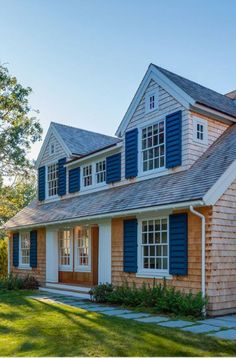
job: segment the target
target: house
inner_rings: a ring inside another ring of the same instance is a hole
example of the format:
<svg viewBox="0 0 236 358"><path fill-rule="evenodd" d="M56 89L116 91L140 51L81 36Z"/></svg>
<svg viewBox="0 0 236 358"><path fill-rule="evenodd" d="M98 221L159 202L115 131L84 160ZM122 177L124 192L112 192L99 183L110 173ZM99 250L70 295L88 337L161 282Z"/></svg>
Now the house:
<svg viewBox="0 0 236 358"><path fill-rule="evenodd" d="M223 95L155 65L151 63L114 137L100 134L56 123L51 123L36 163L38 171L38 198L5 224L10 236L10 272L22 275L31 273L47 288L86 292L86 288L101 283L111 282L117 286L125 280L140 285L144 282L152 283L154 277L157 282L165 277L168 284L185 291L200 292L208 297L208 314L215 315L236 312L236 91Z"/></svg>

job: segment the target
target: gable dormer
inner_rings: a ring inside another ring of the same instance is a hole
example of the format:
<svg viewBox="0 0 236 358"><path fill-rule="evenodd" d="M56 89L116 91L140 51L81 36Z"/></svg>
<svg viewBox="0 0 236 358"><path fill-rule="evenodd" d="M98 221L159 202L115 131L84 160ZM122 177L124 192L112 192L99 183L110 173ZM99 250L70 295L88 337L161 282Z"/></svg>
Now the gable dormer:
<svg viewBox="0 0 236 358"><path fill-rule="evenodd" d="M138 179L151 177L188 169L227 128L236 119L236 107L224 96L154 65L150 65L116 133L125 141L124 159L126 163L125 174L126 178L136 177ZM216 102L221 101L224 110L228 109L230 115L218 111L213 113L210 101ZM203 96L198 95L202 91Z"/></svg>

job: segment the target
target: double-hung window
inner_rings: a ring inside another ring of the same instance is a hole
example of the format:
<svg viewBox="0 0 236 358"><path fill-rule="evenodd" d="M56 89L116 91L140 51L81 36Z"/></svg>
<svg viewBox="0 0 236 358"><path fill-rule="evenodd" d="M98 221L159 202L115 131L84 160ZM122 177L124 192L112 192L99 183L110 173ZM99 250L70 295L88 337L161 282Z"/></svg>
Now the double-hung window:
<svg viewBox="0 0 236 358"><path fill-rule="evenodd" d="M96 162L96 182L97 184L104 183L106 180L106 162L105 160L101 160L103 161Z"/></svg>
<svg viewBox="0 0 236 358"><path fill-rule="evenodd" d="M91 163L90 165L84 166L83 169L83 186L86 187L91 186L93 183L92 166Z"/></svg>
<svg viewBox="0 0 236 358"><path fill-rule="evenodd" d="M140 256L139 271L143 272L152 273L159 273L168 271L168 223L167 218L156 218L158 219L145 220L141 221L140 226Z"/></svg>
<svg viewBox="0 0 236 358"><path fill-rule="evenodd" d="M76 270L81 271L90 271L91 269L91 231L90 227L84 226L79 226L77 230L76 238L75 243L75 262Z"/></svg>
<svg viewBox="0 0 236 358"><path fill-rule="evenodd" d="M142 168L143 172L145 172L162 168L165 166L165 125L163 120L142 129L142 134L141 138L142 144Z"/></svg>
<svg viewBox="0 0 236 358"><path fill-rule="evenodd" d="M25 267L29 267L30 265L30 232L22 232L20 235L20 240L19 251L20 249L19 256L20 261L19 259L20 266Z"/></svg>
<svg viewBox="0 0 236 358"><path fill-rule="evenodd" d="M47 168L47 179L48 193L48 197L50 197L54 196L58 194L58 163L56 163L49 165Z"/></svg>

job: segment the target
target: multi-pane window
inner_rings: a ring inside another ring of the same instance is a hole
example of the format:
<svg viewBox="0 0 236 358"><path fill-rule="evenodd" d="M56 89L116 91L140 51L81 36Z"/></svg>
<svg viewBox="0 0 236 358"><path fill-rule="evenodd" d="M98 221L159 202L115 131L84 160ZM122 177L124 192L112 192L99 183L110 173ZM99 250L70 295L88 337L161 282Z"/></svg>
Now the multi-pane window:
<svg viewBox="0 0 236 358"><path fill-rule="evenodd" d="M158 108L158 90L156 89L150 92L147 92L145 96L145 109L146 113L152 112Z"/></svg>
<svg viewBox="0 0 236 358"><path fill-rule="evenodd" d="M48 195L49 197L54 196L58 194L58 163L54 163L54 164L48 166L47 170L48 184Z"/></svg>
<svg viewBox="0 0 236 358"><path fill-rule="evenodd" d="M78 228L77 237L77 242L76 253L77 257L76 258L77 266L80 267L88 268L90 265L90 242L91 238L90 237L90 228L88 227L80 227Z"/></svg>
<svg viewBox="0 0 236 358"><path fill-rule="evenodd" d="M91 186L93 184L92 181L92 165L88 165L83 167L83 185L84 187Z"/></svg>
<svg viewBox="0 0 236 358"><path fill-rule="evenodd" d="M149 109L151 110L155 108L155 95L151 95L149 98Z"/></svg>
<svg viewBox="0 0 236 358"><path fill-rule="evenodd" d="M164 125L164 121L160 121L155 124L142 129L142 158L143 172L148 171L164 167L165 163L165 154Z"/></svg>
<svg viewBox="0 0 236 358"><path fill-rule="evenodd" d="M193 119L193 140L198 143L207 145L208 143L208 125L207 121L201 118L195 117Z"/></svg>
<svg viewBox="0 0 236 358"><path fill-rule="evenodd" d="M27 266L31 265L30 264L30 233L28 232L22 232L20 236L20 265Z"/></svg>
<svg viewBox="0 0 236 358"><path fill-rule="evenodd" d="M102 161L100 161L96 163L96 183L102 183L106 181L106 161L104 160Z"/></svg>
<svg viewBox="0 0 236 358"><path fill-rule="evenodd" d="M72 255L71 249L73 242L73 230L67 229L69 230L63 230L59 231L59 260L60 266L71 266L71 253Z"/></svg>
<svg viewBox="0 0 236 358"><path fill-rule="evenodd" d="M159 218L161 219L146 220L142 221L141 244L141 261L142 259L141 265L143 270L168 270L168 241L167 222L167 218Z"/></svg>
<svg viewBox="0 0 236 358"><path fill-rule="evenodd" d="M203 124L197 123L197 139L202 140L204 140L204 128Z"/></svg>

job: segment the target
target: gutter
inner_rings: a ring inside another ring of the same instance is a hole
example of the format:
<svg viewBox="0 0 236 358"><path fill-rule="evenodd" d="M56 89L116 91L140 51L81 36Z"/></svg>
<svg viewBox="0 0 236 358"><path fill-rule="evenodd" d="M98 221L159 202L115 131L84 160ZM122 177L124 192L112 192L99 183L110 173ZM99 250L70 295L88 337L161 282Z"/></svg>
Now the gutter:
<svg viewBox="0 0 236 358"><path fill-rule="evenodd" d="M205 230L206 232L205 216L199 212L194 209L192 205L190 205L190 212L197 216L201 219L201 244L202 248L201 253L201 284L202 298L205 299L206 295L206 282L205 265L206 247L205 248L206 243ZM206 314L206 308L204 305L203 312L204 317Z"/></svg>
<svg viewBox="0 0 236 358"><path fill-rule="evenodd" d="M93 220L99 220L118 217L129 216L136 214L165 210L171 209L174 210L183 208L187 208L191 205L192 206L203 206L204 204L202 200L196 200L194 201L186 202L182 202L174 204L169 204L163 205L144 208L140 208L123 211L120 211L98 215L87 216L74 218L70 218L65 220L61 220L46 222L37 223L33 225L29 225L9 227L5 226L5 230L9 231L13 231L21 229L32 228L37 228L55 225L61 225L73 223L81 223Z"/></svg>

